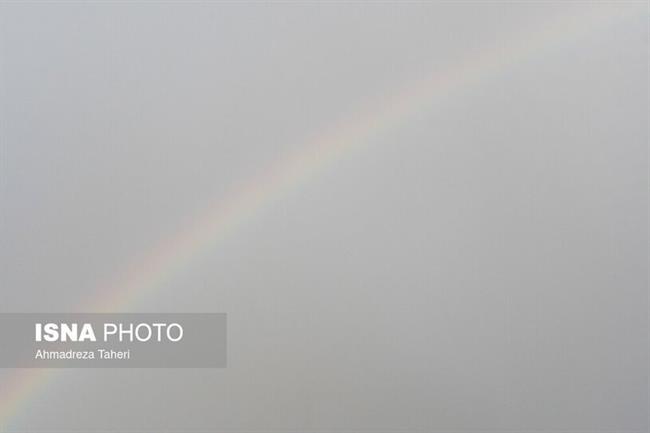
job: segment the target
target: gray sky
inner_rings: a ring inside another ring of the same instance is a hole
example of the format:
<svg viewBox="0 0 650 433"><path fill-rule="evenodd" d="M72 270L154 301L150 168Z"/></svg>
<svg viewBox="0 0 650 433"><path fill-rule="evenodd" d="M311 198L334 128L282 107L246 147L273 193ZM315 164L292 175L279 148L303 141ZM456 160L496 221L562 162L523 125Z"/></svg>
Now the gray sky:
<svg viewBox="0 0 650 433"><path fill-rule="evenodd" d="M0 422L9 432L70 431L372 431L513 430L648 431L648 5L630 2L604 7L599 23L586 25L598 6L587 2L383 3L73 3L0 3L0 312L66 312L106 295L104 288L127 278L163 244L241 191L242 186L306 148L342 123L349 124L413 83L449 72L490 50L551 33L554 41L508 58L496 59L500 67L412 111L393 125L370 135L365 145L325 164L258 206L234 228L172 272L165 272L137 303L122 306L134 311L227 312L229 368L212 370L65 370L44 382ZM16 372L0 370L0 396ZM571 24L549 32L558 21Z"/></svg>

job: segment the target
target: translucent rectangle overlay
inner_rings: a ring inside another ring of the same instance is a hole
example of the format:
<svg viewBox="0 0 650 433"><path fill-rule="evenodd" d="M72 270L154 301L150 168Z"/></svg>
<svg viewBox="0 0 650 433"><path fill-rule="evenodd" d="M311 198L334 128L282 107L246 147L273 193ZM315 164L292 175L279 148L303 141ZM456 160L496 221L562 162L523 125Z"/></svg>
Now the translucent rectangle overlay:
<svg viewBox="0 0 650 433"><path fill-rule="evenodd" d="M227 317L225 313L125 313L121 314L101 313L6 313L0 315L0 368L224 368L227 363Z"/></svg>

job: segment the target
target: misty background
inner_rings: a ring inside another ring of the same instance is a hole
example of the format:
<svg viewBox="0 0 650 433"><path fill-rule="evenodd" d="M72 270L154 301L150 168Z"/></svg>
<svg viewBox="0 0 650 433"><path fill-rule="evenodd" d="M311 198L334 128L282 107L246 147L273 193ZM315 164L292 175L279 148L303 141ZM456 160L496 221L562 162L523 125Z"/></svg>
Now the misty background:
<svg viewBox="0 0 650 433"><path fill-rule="evenodd" d="M540 51L414 115L373 138L367 147L334 161L269 204L126 310L138 312L224 312L228 314L228 369L66 369L35 390L6 423L6 432L85 431L540 431L648 431L648 4L625 2L610 7L628 9L627 16ZM72 312L101 295L101 287L125 274L160 242L192 224L208 208L257 175L378 100L492 46L525 36L559 16L588 14L598 4L586 2L338 3L2 3L0 10L0 312ZM0 395L16 373L13 369L0 370Z"/></svg>

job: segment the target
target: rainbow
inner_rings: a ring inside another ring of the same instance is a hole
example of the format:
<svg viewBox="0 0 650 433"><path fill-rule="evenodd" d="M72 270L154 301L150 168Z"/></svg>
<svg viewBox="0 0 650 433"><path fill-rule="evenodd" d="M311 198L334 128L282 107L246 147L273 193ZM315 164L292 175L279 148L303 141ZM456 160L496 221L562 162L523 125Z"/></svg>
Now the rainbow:
<svg viewBox="0 0 650 433"><path fill-rule="evenodd" d="M84 311L107 312L124 311L134 306L191 263L195 258L214 248L224 237L234 232L263 209L340 159L371 144L374 138L407 122L413 115L426 110L455 91L482 83L513 66L529 60L543 51L551 50L561 43L575 42L623 19L648 10L642 2L635 7L598 4L584 11L561 16L528 35L517 35L506 43L488 47L422 80L412 83L396 93L374 102L354 116L336 125L293 153L280 160L248 182L231 192L226 199L212 203L197 219L173 236L160 242L144 260L135 263L117 280L98 289L99 294L84 306ZM37 394L39 390L55 376L56 369L18 369L5 381L0 398L0 430L6 431L8 425Z"/></svg>
<svg viewBox="0 0 650 433"><path fill-rule="evenodd" d="M544 26L539 32L527 37L513 38L508 45L493 45L442 71L436 73L378 101L320 135L299 150L283 158L231 192L225 200L216 201L183 230L154 247L146 259L133 265L127 273L118 280L98 290L99 295L83 311L109 312L123 311L157 288L187 266L194 258L213 248L222 238L235 230L264 208L341 158L370 145L372 139L407 122L414 114L422 112L454 91L483 82L511 65L520 64L543 50L548 50L560 43L578 39L624 16L625 9L602 5L587 13L562 16Z"/></svg>

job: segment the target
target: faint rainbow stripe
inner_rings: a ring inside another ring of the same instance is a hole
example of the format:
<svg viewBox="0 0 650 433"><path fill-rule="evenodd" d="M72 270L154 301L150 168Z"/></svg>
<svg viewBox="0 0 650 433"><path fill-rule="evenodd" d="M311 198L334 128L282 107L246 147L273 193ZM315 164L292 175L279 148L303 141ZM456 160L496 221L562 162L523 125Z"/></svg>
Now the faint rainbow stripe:
<svg viewBox="0 0 650 433"><path fill-rule="evenodd" d="M250 181L234 190L227 199L215 202L204 211L195 222L171 237L160 242L144 260L135 264L118 280L97 290L99 295L83 308L83 312L115 312L129 309L188 265L195 258L212 249L220 240L246 222L261 210L339 159L372 143L372 139L407 122L412 116L430 107L432 103L460 89L482 83L511 66L520 64L534 57L541 51L552 49L563 42L573 42L627 18L649 13L645 3L610 4L601 3L591 5L588 11L580 10L547 23L537 32L526 35L515 35L509 42L491 46L423 80L411 84L399 92L363 110L357 115L337 125L294 153L280 160ZM20 369L10 379L10 384L4 387L0 396L0 429L5 428L10 421L40 388L53 376L56 369Z"/></svg>

